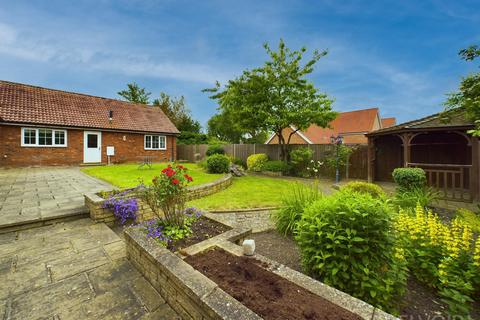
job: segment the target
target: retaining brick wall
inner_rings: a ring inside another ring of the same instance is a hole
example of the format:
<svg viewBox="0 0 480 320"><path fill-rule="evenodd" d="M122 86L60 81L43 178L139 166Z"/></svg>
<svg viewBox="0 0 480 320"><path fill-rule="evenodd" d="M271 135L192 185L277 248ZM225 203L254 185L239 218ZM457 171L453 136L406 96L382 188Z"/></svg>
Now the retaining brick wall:
<svg viewBox="0 0 480 320"><path fill-rule="evenodd" d="M84 130L72 129L67 129L67 147L21 147L21 126L14 126L0 125L0 166L9 167L40 166L67 165L78 165L83 163L83 147ZM167 150L144 150L144 134L134 133L114 132L110 132L92 129L91 131L102 131L102 163L107 163L106 146L115 146L115 156L111 157L111 163L140 162L144 156L153 156L155 161L168 161L172 159L176 159L176 136L167 136Z"/></svg>
<svg viewBox="0 0 480 320"><path fill-rule="evenodd" d="M112 225L115 219L112 210L103 208L105 199L93 193L84 194L85 205L90 212L90 218L96 222L103 222ZM232 174L228 174L212 182L196 186L188 187L189 191L187 195L188 201L200 198L223 190L230 186L232 182ZM142 200L133 192L126 197L137 199L138 207L137 218L136 222L141 222L153 219L155 216L149 205Z"/></svg>

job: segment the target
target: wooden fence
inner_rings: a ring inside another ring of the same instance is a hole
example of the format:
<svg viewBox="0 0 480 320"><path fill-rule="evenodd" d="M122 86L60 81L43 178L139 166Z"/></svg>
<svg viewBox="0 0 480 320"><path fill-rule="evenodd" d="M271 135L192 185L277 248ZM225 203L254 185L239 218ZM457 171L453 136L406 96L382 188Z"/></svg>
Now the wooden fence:
<svg viewBox="0 0 480 320"><path fill-rule="evenodd" d="M271 160L280 160L280 149L279 145L271 144L227 144L229 145L222 145L227 155L241 159L244 163L251 154L266 153ZM342 172L343 176L356 179L367 179L367 146L363 145L348 145L354 149L349 159L348 171ZM210 145L203 144L201 145L177 145L177 159L192 162L200 161L206 158L206 151ZM294 150L303 147L307 147L313 150L313 160L323 161L328 155L332 155L335 151L335 146L326 144L312 144L310 145L300 144L298 145L290 145L290 150Z"/></svg>

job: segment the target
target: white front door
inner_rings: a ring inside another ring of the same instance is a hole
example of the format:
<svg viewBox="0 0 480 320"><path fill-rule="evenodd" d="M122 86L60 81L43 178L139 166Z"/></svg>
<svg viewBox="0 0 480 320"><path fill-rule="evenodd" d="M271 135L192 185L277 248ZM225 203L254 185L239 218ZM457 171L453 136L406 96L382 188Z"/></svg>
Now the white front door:
<svg viewBox="0 0 480 320"><path fill-rule="evenodd" d="M84 131L84 163L101 163L101 132Z"/></svg>

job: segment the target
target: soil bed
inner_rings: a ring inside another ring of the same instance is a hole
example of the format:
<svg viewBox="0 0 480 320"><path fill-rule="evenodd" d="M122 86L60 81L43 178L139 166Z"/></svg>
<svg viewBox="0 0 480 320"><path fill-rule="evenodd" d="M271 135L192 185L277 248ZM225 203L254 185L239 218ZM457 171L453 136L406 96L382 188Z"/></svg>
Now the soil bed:
<svg viewBox="0 0 480 320"><path fill-rule="evenodd" d="M446 304L441 301L434 289L430 288L413 277L408 278L406 293L399 302L398 307L402 319L429 319L444 320L451 319L447 312L448 308ZM256 251L265 256L298 271L302 272L300 253L297 245L292 239L283 236L274 230L255 234L250 237L256 241ZM480 296L472 303L471 315L472 319L480 319Z"/></svg>
<svg viewBox="0 0 480 320"><path fill-rule="evenodd" d="M212 220L205 217L201 217L191 224L192 235L186 238L169 243L167 247L170 251L174 252L178 250L195 244L218 235L231 229L231 228L222 224Z"/></svg>
<svg viewBox="0 0 480 320"><path fill-rule="evenodd" d="M247 307L265 319L286 319L293 320L297 319L336 320L360 320L360 317L330 302L279 276L265 269L265 264L253 258L235 256L217 248L186 258L185 261L216 283L225 291Z"/></svg>

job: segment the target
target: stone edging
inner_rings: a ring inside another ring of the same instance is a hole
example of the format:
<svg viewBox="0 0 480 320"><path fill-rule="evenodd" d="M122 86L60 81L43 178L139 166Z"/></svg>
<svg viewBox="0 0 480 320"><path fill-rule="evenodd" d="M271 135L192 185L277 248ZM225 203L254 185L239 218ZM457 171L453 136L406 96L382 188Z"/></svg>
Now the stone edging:
<svg viewBox="0 0 480 320"><path fill-rule="evenodd" d="M217 236L184 249L179 253L175 254L157 244L154 240L146 238L145 234L137 228L127 228L125 233L127 256L132 263L159 292L173 309L186 319L261 319L259 316L219 288L218 285L183 261L181 256L189 256L214 247L219 247L237 256L242 256L242 248L232 242L241 240L252 231L248 228L235 228ZM313 279L303 274L262 256L255 255L256 259L266 262L270 271L331 302L357 315L366 320L399 320L393 316L378 309L365 302Z"/></svg>
<svg viewBox="0 0 480 320"><path fill-rule="evenodd" d="M114 223L115 219L111 210L103 208L105 199L99 196L95 193L84 194L85 205L90 213L90 218L96 222L103 222L109 224ZM232 184L232 174L228 174L214 181L196 186L188 187L187 201L197 199L224 190ZM149 206L145 202L140 199L137 199L138 205L137 222L141 222L155 218L155 215Z"/></svg>

